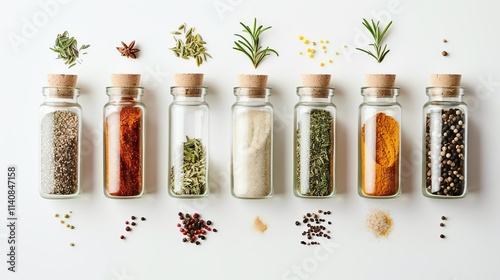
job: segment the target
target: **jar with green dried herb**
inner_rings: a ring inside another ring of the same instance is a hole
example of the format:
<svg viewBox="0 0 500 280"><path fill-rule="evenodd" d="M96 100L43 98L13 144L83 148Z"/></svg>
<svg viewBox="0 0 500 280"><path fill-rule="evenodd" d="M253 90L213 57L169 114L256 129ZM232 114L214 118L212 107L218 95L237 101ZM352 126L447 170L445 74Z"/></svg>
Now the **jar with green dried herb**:
<svg viewBox="0 0 500 280"><path fill-rule="evenodd" d="M175 78L176 86L171 87L171 93L174 99L169 109L170 130L169 139L169 192L172 197L183 198L193 198L206 196L209 192L208 175L209 119L209 109L208 105L205 101L205 96L207 92L207 88L202 86L203 80L203 74L193 73L188 73L184 74L176 74Z"/></svg>
<svg viewBox="0 0 500 280"><path fill-rule="evenodd" d="M335 192L335 124L336 108L332 101L334 89L328 86L330 81L330 75L320 75L312 74L310 75L303 75L303 86L297 88L297 93L299 96L299 101L295 107L294 124L294 193L297 197L306 198L323 198L332 197Z"/></svg>
<svg viewBox="0 0 500 280"><path fill-rule="evenodd" d="M79 89L75 87L77 78L76 75L53 74L48 76L48 82L49 86L43 88L43 94L46 100L40 105L39 114L40 118L39 151L39 162L40 166L39 179L39 192L42 197L47 198L68 198L77 196L80 192L80 161L82 121L81 115L82 111L77 99L79 95Z"/></svg>
<svg viewBox="0 0 500 280"><path fill-rule="evenodd" d="M140 74L114 74L112 77L112 86L106 88L106 92L109 97L109 101L104 108L104 175L105 195L111 198L133 198L140 197L144 194L145 132L145 120L146 108L142 102L142 98L145 88L139 87L140 79Z"/></svg>

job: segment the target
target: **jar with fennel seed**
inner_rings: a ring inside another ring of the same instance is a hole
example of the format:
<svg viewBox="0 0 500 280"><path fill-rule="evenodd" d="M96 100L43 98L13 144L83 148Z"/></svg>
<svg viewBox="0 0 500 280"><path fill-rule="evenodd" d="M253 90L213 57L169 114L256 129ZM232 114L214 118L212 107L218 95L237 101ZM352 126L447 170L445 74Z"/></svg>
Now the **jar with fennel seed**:
<svg viewBox="0 0 500 280"><path fill-rule="evenodd" d="M303 86L297 88L297 93L299 96L299 101L295 107L294 122L294 192L295 196L303 198L325 198L332 197L335 192L335 129L336 108L332 101L335 89L329 86L331 75L323 74L304 74L302 77Z"/></svg>
<svg viewBox="0 0 500 280"><path fill-rule="evenodd" d="M207 92L207 88L203 86L203 74L193 73L175 74L176 86L171 87L171 93L174 99L169 109L169 121L170 125L169 144L169 179L168 183L170 196L178 198L194 198L206 196L209 192L208 171L209 162L208 158L209 140L209 107L205 100L205 96Z"/></svg>
<svg viewBox="0 0 500 280"><path fill-rule="evenodd" d="M232 107L232 131L231 154L231 187L232 195L237 198L254 199L271 197L273 193L273 108L269 101L270 88L266 87L267 81L267 75L239 75L239 87L234 88L234 93L236 97L236 102Z"/></svg>
<svg viewBox="0 0 500 280"><path fill-rule="evenodd" d="M142 97L144 92L144 88L140 87L140 74L113 74L111 78L112 80L112 86L106 88L106 92L109 97L109 101L104 107L103 123L104 129L104 186L105 195L110 198L134 198L141 197L145 191L144 181L145 171L145 125L146 109L142 101Z"/></svg>
<svg viewBox="0 0 500 280"><path fill-rule="evenodd" d="M401 192L400 184L401 180L401 118L402 112L401 107L397 100L399 93L399 88L393 86L396 76L393 74L368 74L366 78L367 87L364 87L360 90L363 97L363 102L359 108L359 119L358 180L358 193L361 197L370 198L393 198L399 196Z"/></svg>
<svg viewBox="0 0 500 280"><path fill-rule="evenodd" d="M424 196L432 198L464 198L467 193L467 135L468 127L467 123L468 111L467 105L463 102L464 88L460 86L461 74L433 74L431 78L431 87L427 87L428 102L423 107L424 126L423 137L424 148L423 155L423 162L422 191Z"/></svg>
<svg viewBox="0 0 500 280"><path fill-rule="evenodd" d="M78 196L81 191L80 185L81 153L82 110L77 100L79 95L79 89L76 87L77 75L55 74L50 74L48 77L48 86L43 88L44 102L40 105L39 112L40 129L39 136L39 193L44 198L70 198Z"/></svg>

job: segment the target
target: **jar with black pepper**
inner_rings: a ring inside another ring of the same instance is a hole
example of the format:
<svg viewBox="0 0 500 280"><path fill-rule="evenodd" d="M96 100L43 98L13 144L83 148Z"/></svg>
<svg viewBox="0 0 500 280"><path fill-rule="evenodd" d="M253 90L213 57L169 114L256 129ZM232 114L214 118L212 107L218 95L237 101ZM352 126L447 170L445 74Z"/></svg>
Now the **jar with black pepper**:
<svg viewBox="0 0 500 280"><path fill-rule="evenodd" d="M359 130L358 193L361 197L370 198L393 198L399 196L401 192L400 184L401 158L401 107L397 100L399 93L399 88L394 87L395 75L391 74L371 74L366 76L367 87L363 87L361 90L364 100L359 109Z"/></svg>
<svg viewBox="0 0 500 280"><path fill-rule="evenodd" d="M170 125L169 144L169 179L168 183L170 196L180 198L193 198L206 196L209 192L208 170L209 164L208 156L209 146L209 107L205 100L205 96L207 92L207 88L203 86L203 74L191 73L184 74L176 74L175 77L176 86L171 87L171 93L174 99L169 109L169 121Z"/></svg>
<svg viewBox="0 0 500 280"><path fill-rule="evenodd" d="M79 89L76 87L77 75L53 74L48 75L48 86L43 88L43 94L46 100L40 105L39 112L40 123L39 144L39 162L40 166L39 173L39 192L42 197L47 198L69 198L78 196L80 193L81 140L82 122L82 110L77 100L79 95Z"/></svg>
<svg viewBox="0 0 500 280"><path fill-rule="evenodd" d="M429 100L423 107L423 122L424 126L423 137L424 148L423 153L423 166L422 191L424 196L432 198L464 198L467 193L467 124L468 110L467 105L463 102L464 88L460 86L461 74L435 74L431 76L432 86L426 89Z"/></svg>
<svg viewBox="0 0 500 280"><path fill-rule="evenodd" d="M112 80L112 86L106 88L106 92L109 97L109 101L104 107L104 186L105 196L112 198L132 198L141 197L144 193L145 189L144 184L145 168L145 119L146 109L142 101L142 97L145 89L139 86L140 80L140 74L113 74L111 78Z"/></svg>
<svg viewBox="0 0 500 280"><path fill-rule="evenodd" d="M234 88L234 93L237 99L232 108L231 177L231 190L234 197L247 199L270 198L273 194L273 107L269 102L270 88L266 87L267 81L267 75L239 75L239 87Z"/></svg>
<svg viewBox="0 0 500 280"><path fill-rule="evenodd" d="M334 89L329 86L331 75L323 74L304 74L302 77L303 86L297 88L297 93L300 99L295 107L294 122L294 195L301 198L325 198L332 197L335 192L335 126L336 108L332 101Z"/></svg>

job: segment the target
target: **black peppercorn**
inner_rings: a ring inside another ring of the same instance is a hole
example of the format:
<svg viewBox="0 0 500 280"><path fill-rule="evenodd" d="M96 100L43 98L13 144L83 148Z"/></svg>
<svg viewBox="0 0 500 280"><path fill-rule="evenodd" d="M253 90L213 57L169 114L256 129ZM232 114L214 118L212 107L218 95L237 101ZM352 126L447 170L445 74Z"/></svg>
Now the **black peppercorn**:
<svg viewBox="0 0 500 280"><path fill-rule="evenodd" d="M440 238L444 239L445 237L445 235L444 234L440 234Z"/></svg>

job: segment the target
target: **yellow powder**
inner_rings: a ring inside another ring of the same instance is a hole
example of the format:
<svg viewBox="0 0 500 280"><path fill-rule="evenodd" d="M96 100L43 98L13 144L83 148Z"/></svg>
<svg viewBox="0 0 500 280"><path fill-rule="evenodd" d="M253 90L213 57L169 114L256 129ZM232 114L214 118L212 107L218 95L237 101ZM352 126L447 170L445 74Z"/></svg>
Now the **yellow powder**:
<svg viewBox="0 0 500 280"><path fill-rule="evenodd" d="M263 233L267 230L268 226L257 216L254 221L254 228L260 232Z"/></svg>

